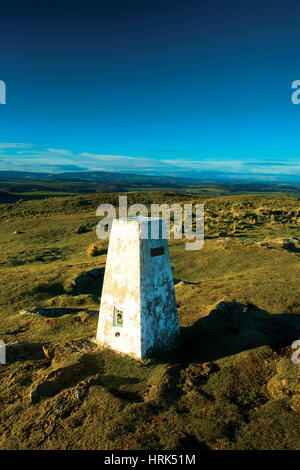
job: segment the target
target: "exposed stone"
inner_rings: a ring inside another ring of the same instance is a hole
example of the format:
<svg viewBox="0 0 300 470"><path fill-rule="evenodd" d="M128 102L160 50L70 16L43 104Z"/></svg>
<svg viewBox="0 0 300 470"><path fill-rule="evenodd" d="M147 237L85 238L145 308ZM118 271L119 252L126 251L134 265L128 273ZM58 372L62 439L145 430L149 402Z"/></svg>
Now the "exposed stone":
<svg viewBox="0 0 300 470"><path fill-rule="evenodd" d="M93 280L99 280L103 279L104 273L104 272L103 268L96 268L84 273L83 273L74 278L71 284L74 287L78 290L82 291L82 290L86 289Z"/></svg>

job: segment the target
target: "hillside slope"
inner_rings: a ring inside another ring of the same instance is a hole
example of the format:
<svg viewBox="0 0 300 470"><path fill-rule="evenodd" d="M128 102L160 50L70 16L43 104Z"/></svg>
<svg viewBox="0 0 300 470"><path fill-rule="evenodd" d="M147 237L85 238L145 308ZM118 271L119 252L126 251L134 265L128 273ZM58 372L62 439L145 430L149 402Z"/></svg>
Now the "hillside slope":
<svg viewBox="0 0 300 470"><path fill-rule="evenodd" d="M0 367L0 449L165 449L188 450L211 449L300 449L300 367L291 362L291 343L300 337L300 200L280 194L228 196L219 198L182 196L175 193L142 192L128 194L129 203L196 202L205 204L205 243L202 251L185 251L185 240L173 240L169 242L182 339L176 351L147 361L136 361L107 350L99 350L92 340L95 335L107 245L103 243L98 257L89 257L86 250L92 243L100 245L94 229L99 219L94 212L101 202L118 203L118 194L77 195L73 197L11 203L0 205L0 248L1 252L0 337L7 345L7 365ZM77 234L79 225L86 228ZM99 268L93 275L89 271Z"/></svg>

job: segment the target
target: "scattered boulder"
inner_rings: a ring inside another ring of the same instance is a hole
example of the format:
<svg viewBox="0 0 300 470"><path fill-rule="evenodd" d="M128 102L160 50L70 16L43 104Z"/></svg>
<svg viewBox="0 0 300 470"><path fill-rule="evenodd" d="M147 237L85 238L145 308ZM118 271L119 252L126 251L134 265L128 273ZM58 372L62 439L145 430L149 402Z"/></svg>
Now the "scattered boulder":
<svg viewBox="0 0 300 470"><path fill-rule="evenodd" d="M100 294L101 290L101 284L103 280L104 276L104 268L96 268L89 271L80 274L72 280L69 285L66 285L66 291L70 290L73 293L77 294L81 293Z"/></svg>
<svg viewBox="0 0 300 470"><path fill-rule="evenodd" d="M296 238L279 238L277 239L266 239L257 243L258 246L262 246L268 248L282 248L292 252L300 252L300 240Z"/></svg>
<svg viewBox="0 0 300 470"><path fill-rule="evenodd" d="M96 279L102 279L104 275L104 269L102 268L95 268L91 270L76 277L73 281L74 285L78 285L91 281L91 278Z"/></svg>

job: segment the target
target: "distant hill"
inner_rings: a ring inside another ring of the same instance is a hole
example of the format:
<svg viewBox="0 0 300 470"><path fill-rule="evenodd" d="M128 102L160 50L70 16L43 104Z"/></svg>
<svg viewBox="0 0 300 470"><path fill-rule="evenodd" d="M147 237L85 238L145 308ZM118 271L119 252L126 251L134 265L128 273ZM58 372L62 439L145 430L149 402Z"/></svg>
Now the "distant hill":
<svg viewBox="0 0 300 470"><path fill-rule="evenodd" d="M251 193L268 193L281 192L294 196L300 197L300 184L255 182L239 183L216 180L202 180L195 178L188 178L118 173L98 171L51 173L8 171L0 171L0 202L13 202L20 199L41 199L53 196L70 196L80 193L87 194L103 192L121 192L159 190L164 191L170 190L190 194L203 194L216 196Z"/></svg>

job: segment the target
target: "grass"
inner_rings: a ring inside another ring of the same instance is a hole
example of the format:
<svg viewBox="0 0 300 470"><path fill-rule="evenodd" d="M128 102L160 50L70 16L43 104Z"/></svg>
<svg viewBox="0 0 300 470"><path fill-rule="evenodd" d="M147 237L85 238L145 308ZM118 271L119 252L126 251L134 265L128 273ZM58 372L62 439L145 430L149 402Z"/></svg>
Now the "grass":
<svg viewBox="0 0 300 470"><path fill-rule="evenodd" d="M194 252L184 251L184 240L173 240L169 242L182 339L181 345L171 354L145 361L136 361L108 350L98 350L90 339L95 337L101 292L101 280L81 284L74 287L73 280L92 269L105 267L106 251L98 257L88 257L87 248L98 241L94 230L99 219L95 215L96 207L102 202L117 202L117 194L80 195L69 198L50 198L1 205L0 244L1 253L0 338L10 345L16 342L24 344L8 347L8 364L0 367L0 449L170 449L179 450L212 449L299 449L300 443L297 431L300 417L300 367L291 363L291 342L300 337L300 247L296 241L293 247L285 243L284 238L299 238L299 199L280 194L210 197L150 192L128 193L129 202L155 203L194 202L205 203L206 238L203 250ZM30 393L36 390L40 393L40 401L31 404ZM75 233L81 224L88 229L85 233ZM221 301L225 302L225 311L215 308Z"/></svg>
<svg viewBox="0 0 300 470"><path fill-rule="evenodd" d="M65 197L70 196L75 196L76 194L71 192L53 191L54 192L48 191L43 191L35 190L37 191L19 192L11 192L10 194L16 195L21 197L26 196L31 198L34 199L34 196L40 196L41 198L46 197L56 197L61 196Z"/></svg>

